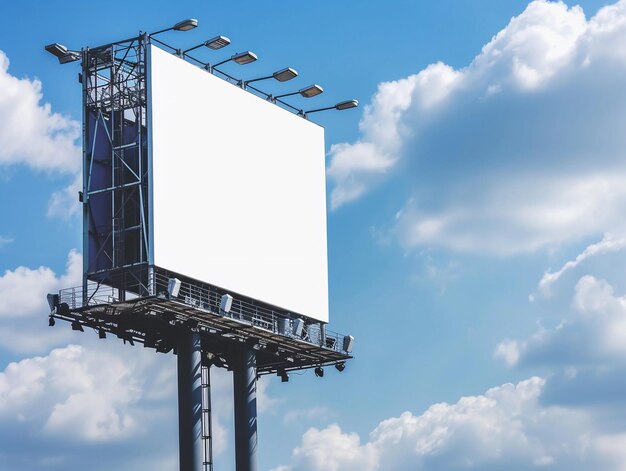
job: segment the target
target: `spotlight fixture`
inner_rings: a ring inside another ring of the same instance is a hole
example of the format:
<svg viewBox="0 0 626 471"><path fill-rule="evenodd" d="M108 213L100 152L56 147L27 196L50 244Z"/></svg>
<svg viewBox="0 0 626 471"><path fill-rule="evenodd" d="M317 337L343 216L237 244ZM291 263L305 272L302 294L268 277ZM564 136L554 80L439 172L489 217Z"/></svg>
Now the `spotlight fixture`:
<svg viewBox="0 0 626 471"><path fill-rule="evenodd" d="M319 366L314 370L316 378L317 377L321 377L320 378L324 376L324 369L321 367Z"/></svg>
<svg viewBox="0 0 626 471"><path fill-rule="evenodd" d="M49 319L49 326L51 327L55 326L55 320L53 316L50 316Z"/></svg>
<svg viewBox="0 0 626 471"><path fill-rule="evenodd" d="M250 51L244 51L246 52L237 53L233 55L227 59L212 65L206 64L204 68L212 72L214 69L216 67L231 61L235 62L240 65L244 65L248 64L257 60L257 55Z"/></svg>
<svg viewBox="0 0 626 471"><path fill-rule="evenodd" d="M281 379L281 383L282 381L284 383L289 381L289 374L283 369L279 369L277 372L277 377L278 375Z"/></svg>
<svg viewBox="0 0 626 471"><path fill-rule="evenodd" d="M230 312L232 306L233 298L232 296L228 294L224 294L221 298L220 303L220 312L226 314Z"/></svg>
<svg viewBox="0 0 626 471"><path fill-rule="evenodd" d="M244 86L250 83L269 79L273 78L280 82L285 82L290 80L298 76L298 74L296 70L292 68L288 67L275 72L271 75L256 78L242 82L243 86Z"/></svg>
<svg viewBox="0 0 626 471"><path fill-rule="evenodd" d="M353 108L358 107L359 103L358 100L349 100L336 104L334 108L338 110L344 110Z"/></svg>
<svg viewBox="0 0 626 471"><path fill-rule="evenodd" d="M168 293L170 298L176 298L179 294L181 286L181 282L179 279L175 278L169 278L168 283Z"/></svg>
<svg viewBox="0 0 626 471"><path fill-rule="evenodd" d="M340 363L335 364L335 367L339 372L343 372L345 368L345 364L344 362L340 362Z"/></svg>
<svg viewBox="0 0 626 471"><path fill-rule="evenodd" d="M257 56L252 52L250 51L246 51L244 52L235 54L230 59L240 65L245 65L253 62L257 60Z"/></svg>
<svg viewBox="0 0 626 471"><path fill-rule="evenodd" d="M276 99L291 96L298 94L305 98L311 98L323 93L323 89L320 85L314 84L303 88L297 91L285 94L279 95L272 98Z"/></svg>
<svg viewBox="0 0 626 471"><path fill-rule="evenodd" d="M59 295L57 294L47 294L47 299L50 309L51 312L55 311L59 304Z"/></svg>
<svg viewBox="0 0 626 471"><path fill-rule="evenodd" d="M217 50L222 48L228 46L231 42L229 38L220 35L213 38L200 44L190 48L182 51L182 56L189 52L204 46L208 48L213 50Z"/></svg>
<svg viewBox="0 0 626 471"><path fill-rule="evenodd" d="M100 339L106 339L106 331L105 333L104 329L100 328L98 331L99 340Z"/></svg>
<svg viewBox="0 0 626 471"><path fill-rule="evenodd" d="M45 50L53 55L58 58L60 64L64 64L75 61L79 60L81 57L80 53L77 51L68 50L68 48L58 43L53 43L45 46Z"/></svg>
<svg viewBox="0 0 626 471"><path fill-rule="evenodd" d="M344 336L343 343L343 350L347 353L351 353L353 349L354 343L354 337L350 335L346 335L348 336Z"/></svg>
<svg viewBox="0 0 626 471"><path fill-rule="evenodd" d="M149 34L149 36L154 36L154 35L173 30L178 31L188 31L197 27L198 25L198 19L186 19L177 23L171 27L160 30Z"/></svg>
<svg viewBox="0 0 626 471"><path fill-rule="evenodd" d="M344 110L353 108L358 107L358 100L348 100L346 101L340 102L333 106L327 107L306 111L301 110L299 114L304 117L311 113L335 109L336 110Z"/></svg>
<svg viewBox="0 0 626 471"><path fill-rule="evenodd" d="M296 318L298 319L293 320L293 335L296 337L301 337L304 327L304 320L300 318Z"/></svg>
<svg viewBox="0 0 626 471"><path fill-rule="evenodd" d="M76 321L74 321L71 323L71 327L73 331L77 331L84 332L83 326L82 326L80 322Z"/></svg>

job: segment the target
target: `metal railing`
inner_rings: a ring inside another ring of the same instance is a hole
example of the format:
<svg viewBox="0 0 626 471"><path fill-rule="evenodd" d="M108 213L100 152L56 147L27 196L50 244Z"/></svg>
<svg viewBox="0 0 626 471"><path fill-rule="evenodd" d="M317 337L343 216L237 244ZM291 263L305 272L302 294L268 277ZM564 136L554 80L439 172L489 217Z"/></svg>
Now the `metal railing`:
<svg viewBox="0 0 626 471"><path fill-rule="evenodd" d="M344 335L325 329L318 321L240 296L210 285L199 285L181 280L178 294L175 298L168 293L169 276L154 271L150 279L151 291L156 298L168 299L205 312L234 320L269 332L341 353L351 353L344 350ZM88 282L86 289L79 287L63 289L59 291L59 303L66 303L73 310L87 307L118 303L122 300L131 301L138 298L137 294L129 291L121 293L119 289L103 284ZM232 303L227 313L219 308L224 295L232 296Z"/></svg>

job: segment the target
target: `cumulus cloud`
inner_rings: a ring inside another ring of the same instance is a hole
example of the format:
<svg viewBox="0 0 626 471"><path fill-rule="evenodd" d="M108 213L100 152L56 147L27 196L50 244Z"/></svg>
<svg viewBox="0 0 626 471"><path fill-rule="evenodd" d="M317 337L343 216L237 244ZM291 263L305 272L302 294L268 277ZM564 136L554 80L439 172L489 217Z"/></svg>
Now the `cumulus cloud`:
<svg viewBox="0 0 626 471"><path fill-rule="evenodd" d="M126 354L122 353L111 344L102 343L88 347L72 345L52 350L48 355L29 358L8 364L0 374L0 419L4 425L0 430L0 453L7 469L32 469L46 464L49 469L66 469L70 462L87 463L89 453L101 453L115 441L117 452L89 469L134 469L131 465L136 457L151 448L155 455L167 461L176 454L176 443L168 444L163 437L176 437L175 381L172 357L168 360L137 348ZM123 444L129 442L136 446L135 450ZM160 434L153 435L156 426ZM81 446L84 453L78 451L77 445Z"/></svg>
<svg viewBox="0 0 626 471"><path fill-rule="evenodd" d="M484 395L464 397L454 404L441 403L433 405L419 416L406 412L399 416L382 421L370 434L368 440L363 443L357 434L343 432L337 424L321 429L311 428L303 435L301 443L293 452L290 464L281 466L273 471L328 471L348 470L373 471L392 470L396 471L473 469L490 470L512 469L517 470L535 469L578 470L598 469L619 471L623 468L625 438L622 430L617 433L604 430L587 411L542 404L541 399L546 383L542 378L534 377L516 384L507 384L488 390Z"/></svg>
<svg viewBox="0 0 626 471"><path fill-rule="evenodd" d="M529 251L607 232L624 233L619 216L626 207L626 166L623 154L626 138L620 127L626 118L626 93L621 86L626 77L626 4L623 0L602 9L588 20L580 7L569 7L563 3L536 0L489 41L467 67L456 69L438 62L403 80L382 84L363 114L360 139L352 144L338 144L332 148L328 174L335 184L331 198L333 208L359 197L385 176L402 167L402 175L412 179L415 190L396 218L393 233L405 247L432 245L464 251L510 254Z"/></svg>
<svg viewBox="0 0 626 471"><path fill-rule="evenodd" d="M27 78L17 78L9 73L9 60L5 53L0 50L0 165L23 164L38 170L50 170L74 173L80 169L80 150L75 144L80 135L80 126L78 122L52 111L50 104L42 102L42 85L40 81Z"/></svg>
<svg viewBox="0 0 626 471"><path fill-rule="evenodd" d="M80 148L77 144L77 140L80 136L80 123L68 117L52 111L51 104L43 102L42 84L39 80L15 77L9 71L9 59L4 52L0 50L0 166L25 165L34 170L63 175L73 176L75 180L64 190L55 192L52 196L47 215L66 218L76 213L77 209L76 197L76 181L80 181L78 176L81 164L80 155Z"/></svg>
<svg viewBox="0 0 626 471"><path fill-rule="evenodd" d="M46 315L50 310L45 296L61 289L80 285L82 281L82 256L73 249L68 255L65 273L58 275L48 267L29 268L24 266L17 267L13 270L6 270L4 275L0 276L0 297L2 301L0 305L0 346L11 351L22 353L40 353L47 352L50 347L61 345L69 339L70 335L69 331L58 329L48 329Z"/></svg>
<svg viewBox="0 0 626 471"><path fill-rule="evenodd" d="M505 340L496 347L495 356L503 360L508 366L522 365L548 365L571 369L569 375L573 377L576 370L591 367L606 369L621 365L626 367L626 297L616 296L611 285L605 281L588 275L581 278L576 285L572 312L553 329L541 328L526 340Z"/></svg>

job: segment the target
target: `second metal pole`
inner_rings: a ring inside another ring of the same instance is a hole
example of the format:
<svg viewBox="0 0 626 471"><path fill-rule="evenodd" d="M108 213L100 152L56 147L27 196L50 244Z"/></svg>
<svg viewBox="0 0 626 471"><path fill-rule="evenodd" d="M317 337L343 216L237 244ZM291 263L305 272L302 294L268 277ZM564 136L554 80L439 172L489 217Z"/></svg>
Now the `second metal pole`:
<svg viewBox="0 0 626 471"><path fill-rule="evenodd" d="M203 462L202 429L202 401L201 378L201 344L199 332L181 332L178 343L177 352L178 384L179 434L179 449L180 471L201 471Z"/></svg>
<svg viewBox="0 0 626 471"><path fill-rule="evenodd" d="M237 356L233 365L234 405L236 471L256 471L257 433L256 379L256 351L251 348L247 348Z"/></svg>

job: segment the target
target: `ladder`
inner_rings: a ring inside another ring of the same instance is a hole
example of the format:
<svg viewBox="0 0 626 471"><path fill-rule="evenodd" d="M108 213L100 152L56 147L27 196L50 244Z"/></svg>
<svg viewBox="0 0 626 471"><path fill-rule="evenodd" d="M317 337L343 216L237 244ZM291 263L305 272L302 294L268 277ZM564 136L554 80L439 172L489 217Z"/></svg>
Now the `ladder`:
<svg viewBox="0 0 626 471"><path fill-rule="evenodd" d="M203 365L201 367L202 415L201 419L202 423L203 464L203 471L213 471L213 460L212 437L212 422L210 372L210 365Z"/></svg>

